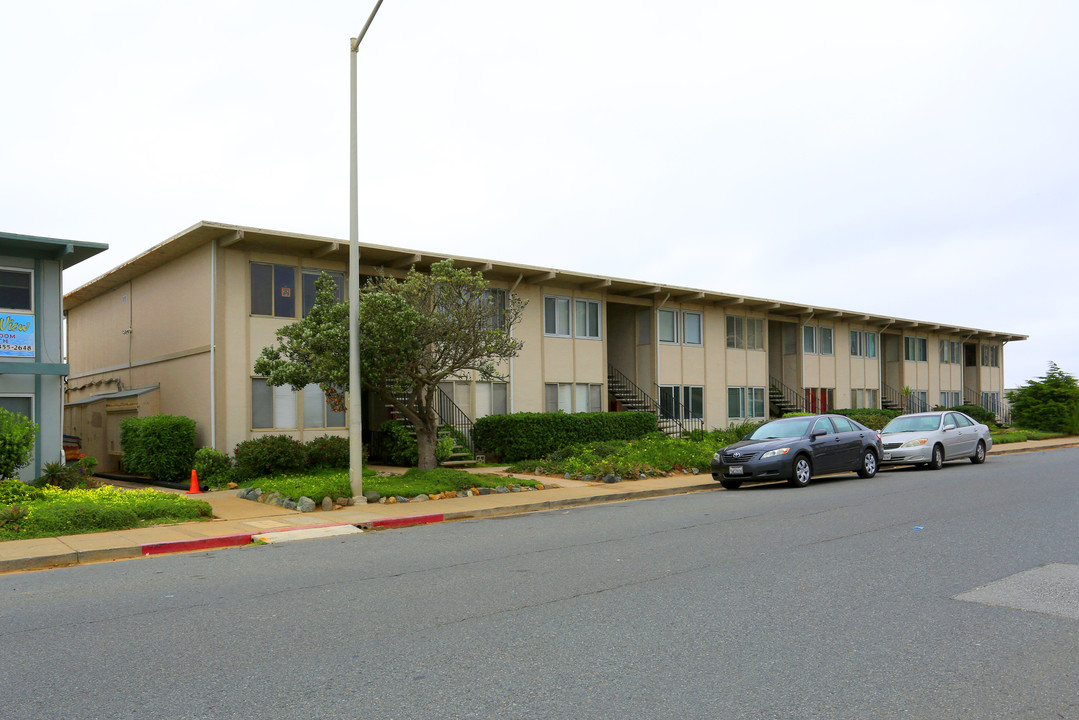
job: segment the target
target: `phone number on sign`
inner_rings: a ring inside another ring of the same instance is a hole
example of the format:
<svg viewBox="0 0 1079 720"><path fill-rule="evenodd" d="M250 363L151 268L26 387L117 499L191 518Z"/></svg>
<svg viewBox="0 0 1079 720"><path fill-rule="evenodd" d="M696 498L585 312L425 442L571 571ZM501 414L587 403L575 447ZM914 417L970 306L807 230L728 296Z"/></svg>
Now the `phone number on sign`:
<svg viewBox="0 0 1079 720"><path fill-rule="evenodd" d="M0 352L30 352L34 348L30 345L14 345L4 344L0 346Z"/></svg>

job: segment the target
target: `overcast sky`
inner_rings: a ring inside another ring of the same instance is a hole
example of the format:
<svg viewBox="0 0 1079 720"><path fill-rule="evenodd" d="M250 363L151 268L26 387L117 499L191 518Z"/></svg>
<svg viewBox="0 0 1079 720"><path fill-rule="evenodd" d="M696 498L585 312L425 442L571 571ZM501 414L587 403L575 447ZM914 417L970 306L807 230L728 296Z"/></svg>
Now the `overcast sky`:
<svg viewBox="0 0 1079 720"><path fill-rule="evenodd" d="M363 242L586 272L1030 335L1005 349L1005 380L1010 387L1044 374L1050 360L1079 375L1079 3L1070 0L851 2L564 0L386 0L360 48L360 237ZM134 1L0 3L0 231L109 243L109 251L64 273L67 292L202 219L347 239L349 38L357 34L375 2Z"/></svg>

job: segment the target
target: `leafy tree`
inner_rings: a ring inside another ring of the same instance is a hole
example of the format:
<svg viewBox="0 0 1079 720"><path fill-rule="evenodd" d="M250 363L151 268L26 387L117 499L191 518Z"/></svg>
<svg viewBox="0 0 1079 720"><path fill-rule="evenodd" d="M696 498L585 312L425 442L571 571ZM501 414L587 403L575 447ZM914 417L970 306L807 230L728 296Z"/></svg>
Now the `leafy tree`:
<svg viewBox="0 0 1079 720"><path fill-rule="evenodd" d="M437 411L438 383L474 370L482 381L501 380L497 364L518 354L523 344L510 335L510 329L519 321L525 302L511 295L498 304L483 276L466 268L454 268L452 259L432 265L426 274L412 268L403 279L383 276L368 282L361 292L360 327L362 383L411 422L416 429L420 469L435 468L439 419ZM335 409L343 409L348 385L348 304L335 302L333 281L324 273L316 283L316 303L307 317L276 332L278 345L264 348L253 369L273 386L288 385L297 390L310 383L318 383Z"/></svg>
<svg viewBox="0 0 1079 720"><path fill-rule="evenodd" d="M1009 393L1008 398L1011 404L1013 420L1017 426L1030 429L1071 434L1079 434L1079 385L1075 377L1062 371L1054 362L1050 362L1047 374L1036 380L1031 380L1018 389Z"/></svg>

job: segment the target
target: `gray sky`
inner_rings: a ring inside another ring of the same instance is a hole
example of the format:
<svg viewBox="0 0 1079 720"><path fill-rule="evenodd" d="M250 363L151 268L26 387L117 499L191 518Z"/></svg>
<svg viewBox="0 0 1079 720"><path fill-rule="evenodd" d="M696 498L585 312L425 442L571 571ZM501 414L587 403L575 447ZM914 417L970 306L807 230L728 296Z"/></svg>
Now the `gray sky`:
<svg viewBox="0 0 1079 720"><path fill-rule="evenodd" d="M551 0L386 0L359 52L361 241L602 274L1030 335L1006 348L1006 381L1010 387L1044 374L1050 360L1079 375L1079 81L1079 3L1069 0L887 2ZM342 238L348 237L348 49L375 2L182 1L10 2L0 4L0 231L109 243L111 250L65 273L65 290L73 289L201 219Z"/></svg>

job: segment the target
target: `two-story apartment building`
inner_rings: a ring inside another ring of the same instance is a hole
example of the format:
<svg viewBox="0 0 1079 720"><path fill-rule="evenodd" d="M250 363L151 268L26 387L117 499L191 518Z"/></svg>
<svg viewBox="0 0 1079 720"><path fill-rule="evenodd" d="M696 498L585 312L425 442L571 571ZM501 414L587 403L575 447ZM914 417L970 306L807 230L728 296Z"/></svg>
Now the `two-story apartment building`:
<svg viewBox="0 0 1079 720"><path fill-rule="evenodd" d="M525 342L522 354L503 365L504 382L485 383L464 377L442 388L471 419L502 412L595 411L647 406L682 424L716 428L793 409L1000 403L1004 344L1025 336L746 296L457 256L455 263L482 272L496 292L513 293L528 301L522 320L512 331ZM65 296L71 371L68 384L66 426L106 468L119 454L118 420L133 414L155 412L185 415L197 420L199 443L228 451L241 441L266 433L288 433L305 440L325 433L347 434L347 414L331 410L316 385L299 392L269 386L252 372L260 349L273 343L275 330L305 315L314 300L314 280L325 270L344 288L349 249L347 241L205 222L184 231ZM446 256L363 243L360 274L404 274L410 266L422 270ZM364 397L365 430L384 417L384 409Z"/></svg>

